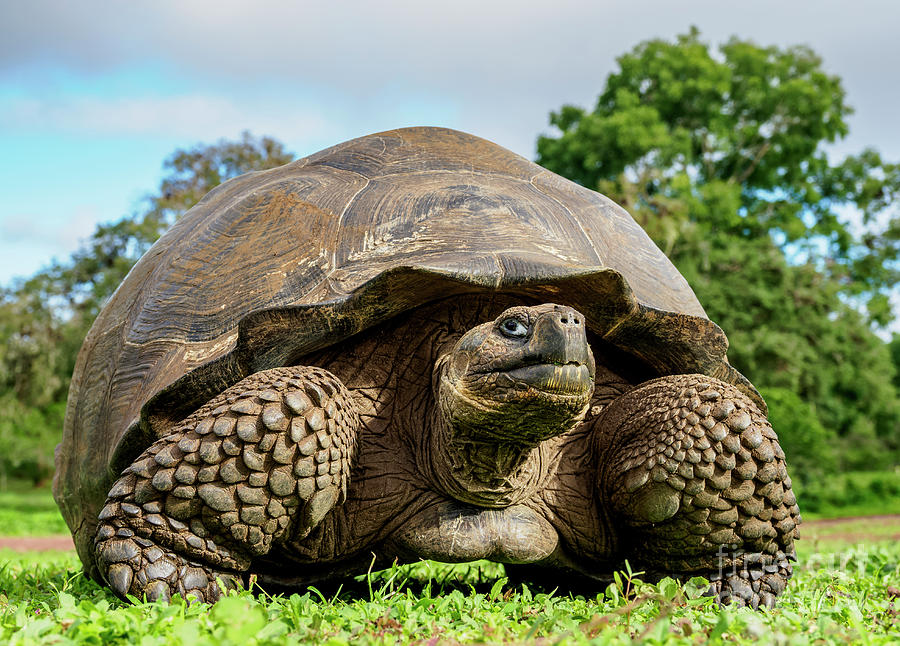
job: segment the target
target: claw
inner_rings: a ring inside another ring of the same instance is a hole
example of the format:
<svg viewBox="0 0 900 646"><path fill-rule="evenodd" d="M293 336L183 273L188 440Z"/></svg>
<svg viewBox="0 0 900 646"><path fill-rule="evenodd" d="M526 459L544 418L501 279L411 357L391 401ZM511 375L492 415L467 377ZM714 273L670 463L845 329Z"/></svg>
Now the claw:
<svg viewBox="0 0 900 646"><path fill-rule="evenodd" d="M146 596L148 601L155 601L159 599L168 602L171 598L169 586L166 582L160 580L156 580L149 583L144 589L144 593Z"/></svg>
<svg viewBox="0 0 900 646"><path fill-rule="evenodd" d="M121 563L112 564L107 573L107 578L110 584L113 588L120 596L125 597L129 592L133 578L133 571L128 565Z"/></svg>
<svg viewBox="0 0 900 646"><path fill-rule="evenodd" d="M305 507L303 511L303 524L310 528L315 527L334 506L337 501L339 493L338 488L332 485L315 493Z"/></svg>
<svg viewBox="0 0 900 646"><path fill-rule="evenodd" d="M207 575L201 568L188 568L182 578L182 583L187 591L195 590L201 590L206 588L209 582Z"/></svg>

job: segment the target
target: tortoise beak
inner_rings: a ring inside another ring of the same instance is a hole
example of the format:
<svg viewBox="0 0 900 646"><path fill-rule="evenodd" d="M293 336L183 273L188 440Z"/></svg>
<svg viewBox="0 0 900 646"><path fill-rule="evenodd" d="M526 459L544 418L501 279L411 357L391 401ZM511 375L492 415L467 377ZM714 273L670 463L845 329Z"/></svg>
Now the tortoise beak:
<svg viewBox="0 0 900 646"><path fill-rule="evenodd" d="M527 353L537 359L541 363L562 366L586 366L592 380L595 376L595 361L587 341L584 317L574 309L563 306L555 305L552 310L541 314L535 322Z"/></svg>

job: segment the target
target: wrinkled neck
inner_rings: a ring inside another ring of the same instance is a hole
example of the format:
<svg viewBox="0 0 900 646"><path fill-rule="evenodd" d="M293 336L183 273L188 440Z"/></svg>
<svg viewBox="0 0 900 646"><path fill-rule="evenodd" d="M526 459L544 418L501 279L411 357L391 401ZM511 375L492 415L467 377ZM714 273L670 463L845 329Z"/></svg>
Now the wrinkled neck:
<svg viewBox="0 0 900 646"><path fill-rule="evenodd" d="M443 372L440 361L435 369L435 405L432 412L426 440L420 448L420 467L438 491L460 501L483 507L500 508L516 504L531 496L537 489L540 482L546 477L548 469L547 442L520 442L498 438L494 427L486 428L471 424L455 423L451 409L452 403L440 386Z"/></svg>
<svg viewBox="0 0 900 646"><path fill-rule="evenodd" d="M435 487L441 492L457 500L479 506L494 508L505 507L518 503L532 495L546 475L547 462L544 444L532 445L507 442L487 441L454 428L437 414L432 425L428 443L428 469Z"/></svg>

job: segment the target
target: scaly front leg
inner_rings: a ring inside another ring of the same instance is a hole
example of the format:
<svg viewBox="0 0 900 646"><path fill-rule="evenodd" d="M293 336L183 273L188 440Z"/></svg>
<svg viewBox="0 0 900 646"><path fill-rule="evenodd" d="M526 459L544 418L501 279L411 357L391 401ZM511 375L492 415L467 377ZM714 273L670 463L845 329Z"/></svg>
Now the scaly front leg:
<svg viewBox="0 0 900 646"><path fill-rule="evenodd" d="M109 585L120 595L165 599L176 593L213 602L220 594L217 577L228 587L237 584L253 558L264 555L283 539L307 535L337 503L345 498L359 421L349 393L338 379L323 369L304 367L277 368L251 375L209 402L149 448L123 474L109 492L107 504L99 514L100 523L95 541L99 566Z"/></svg>
<svg viewBox="0 0 900 646"><path fill-rule="evenodd" d="M595 439L600 465L598 493L602 504L612 511L614 527L624 527L620 543L626 546L622 556L658 574L703 575L713 581L712 589L723 603L772 606L791 575L799 513L776 434L757 406L733 386L703 375L675 375L650 381L613 401L595 424Z"/></svg>

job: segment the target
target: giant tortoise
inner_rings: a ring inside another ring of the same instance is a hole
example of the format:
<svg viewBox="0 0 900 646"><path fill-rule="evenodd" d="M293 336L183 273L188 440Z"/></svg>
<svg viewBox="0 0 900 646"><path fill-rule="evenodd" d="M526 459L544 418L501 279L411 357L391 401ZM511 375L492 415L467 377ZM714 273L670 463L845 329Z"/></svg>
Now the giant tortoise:
<svg viewBox="0 0 900 646"><path fill-rule="evenodd" d="M651 576L706 576L722 602L771 605L790 577L799 514L781 450L758 391L726 361L727 337L707 316L685 280L626 212L600 194L568 181L486 140L444 128L409 128L360 137L276 169L239 176L211 191L143 256L102 311L83 344L73 377L53 488L87 573L124 596L167 598L174 594L209 601L253 574L262 585L301 586L364 572L371 564L424 558L450 562L491 559L520 575L601 583L627 561Z"/></svg>

